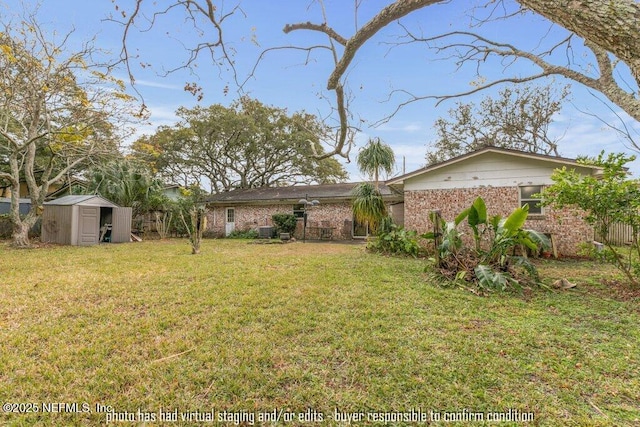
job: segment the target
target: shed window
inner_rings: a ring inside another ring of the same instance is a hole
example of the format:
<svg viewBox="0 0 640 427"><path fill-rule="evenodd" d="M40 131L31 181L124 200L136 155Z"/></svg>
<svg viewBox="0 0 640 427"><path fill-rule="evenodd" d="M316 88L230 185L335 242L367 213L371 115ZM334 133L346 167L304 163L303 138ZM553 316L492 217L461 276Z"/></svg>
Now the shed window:
<svg viewBox="0 0 640 427"><path fill-rule="evenodd" d="M522 207L527 203L529 207L529 215L543 215L543 209L541 205L542 200L540 195L543 187L540 185L533 186L520 186L520 206Z"/></svg>
<svg viewBox="0 0 640 427"><path fill-rule="evenodd" d="M294 205L293 206L293 214L296 218L301 219L304 217L304 211L305 205L301 204L296 204Z"/></svg>

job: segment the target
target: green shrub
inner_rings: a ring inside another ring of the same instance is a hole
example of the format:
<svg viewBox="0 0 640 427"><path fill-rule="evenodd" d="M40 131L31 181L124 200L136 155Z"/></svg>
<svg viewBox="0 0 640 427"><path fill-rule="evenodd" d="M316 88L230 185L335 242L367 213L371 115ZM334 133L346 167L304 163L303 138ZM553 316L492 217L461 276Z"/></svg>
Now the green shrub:
<svg viewBox="0 0 640 427"><path fill-rule="evenodd" d="M275 214L271 217L276 228L276 231L278 234L283 233L288 233L291 235L294 233L297 225L297 218L292 214L280 213L282 214Z"/></svg>
<svg viewBox="0 0 640 427"><path fill-rule="evenodd" d="M626 164L635 160L635 156L630 156L622 153L605 155L603 150L597 158L583 158L578 162L602 168L602 173L597 175L583 175L572 168L557 169L551 177L554 184L546 188L542 194L545 206L551 205L558 209L565 207L577 208L583 212L585 221L595 229L597 238L603 245L600 251L591 251L596 258L613 265L626 277L632 287L640 288L640 240L636 237L631 239L630 248L621 248L610 232L615 225L624 225L632 230L632 236L638 236L640 232L640 181L630 177Z"/></svg>
<svg viewBox="0 0 640 427"><path fill-rule="evenodd" d="M376 237L369 241L367 248L373 251L387 254L398 255L408 255L417 257L421 251L421 247L418 241L418 237L416 231L408 231L403 228L391 223L383 221L383 226Z"/></svg>
<svg viewBox="0 0 640 427"><path fill-rule="evenodd" d="M252 229L246 230L238 230L236 229L231 232L227 237L227 238L236 239L254 239L258 238L259 234L257 230Z"/></svg>

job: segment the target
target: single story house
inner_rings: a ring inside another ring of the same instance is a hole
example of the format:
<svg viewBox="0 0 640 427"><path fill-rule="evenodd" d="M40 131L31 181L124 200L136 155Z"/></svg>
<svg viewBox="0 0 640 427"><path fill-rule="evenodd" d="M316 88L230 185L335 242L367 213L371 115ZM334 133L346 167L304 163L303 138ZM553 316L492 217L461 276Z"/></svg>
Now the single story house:
<svg viewBox="0 0 640 427"><path fill-rule="evenodd" d="M429 216L430 211L439 210L445 220L452 221L461 211L470 206L479 195L484 199L490 215L508 216L514 209L525 204L529 204L529 215L524 227L552 235L558 252L565 255L576 255L580 243L593 240L593 228L584 221L582 212L567 208L560 210L540 206L539 194L545 186L553 184L551 177L554 170L561 168L573 169L584 175L598 175L602 172L600 168L579 163L572 159L523 152L515 150L489 147L434 164L387 181L387 185L403 195L405 227L422 233L433 229Z"/></svg>
<svg viewBox="0 0 640 427"><path fill-rule="evenodd" d="M332 239L341 239L364 238L368 233L367 226L354 221L351 205L353 190L359 183L338 183L340 184L307 185L280 187L267 187L235 190L210 196L206 200L208 211L208 231L214 235L226 236L235 230L249 230L272 225L272 215L283 213L293 214L300 219L295 235L298 239L303 236L302 221L304 213L304 205L300 204L300 200L319 201L318 205L307 209L307 237L315 238L314 231L320 228L331 231L322 235ZM402 205L402 195L394 192L386 184L380 183L380 190L395 221L402 224L404 209Z"/></svg>
<svg viewBox="0 0 640 427"><path fill-rule="evenodd" d="M433 226L429 218L430 211L439 210L444 220L451 221L480 195L485 200L490 215L508 216L514 209L525 204L529 204L529 215L525 227L552 235L558 254L576 255L580 243L594 240L593 228L584 221L581 211L566 208L561 210L539 206L540 199L536 196L544 187L552 184L551 175L556 169L565 167L586 175L597 175L602 173L600 168L579 163L573 159L524 152L502 148L489 147L456 157L391 179L379 186L395 222L409 230L415 230L422 233L432 230ZM221 236L227 235L235 229L244 230L271 225L271 215L278 213L292 213L302 219L303 206L299 204L300 199L317 200L321 203L308 212L309 227L329 226L334 230L332 237L336 239L350 239L367 236L367 229L354 221L351 208L352 192L357 183L263 188L232 191L211 196L207 199L209 231ZM300 224L295 235L299 236L302 229Z"/></svg>

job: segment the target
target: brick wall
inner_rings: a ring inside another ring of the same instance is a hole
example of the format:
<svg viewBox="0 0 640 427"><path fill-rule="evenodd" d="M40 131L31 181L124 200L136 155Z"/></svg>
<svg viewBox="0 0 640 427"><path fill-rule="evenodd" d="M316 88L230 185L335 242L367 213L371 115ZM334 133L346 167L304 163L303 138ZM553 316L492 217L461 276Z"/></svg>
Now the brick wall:
<svg viewBox="0 0 640 427"><path fill-rule="evenodd" d="M488 187L487 188L453 189L412 191L405 191L405 228L412 230L416 230L420 233L432 230L433 226L429 218L429 213L434 210L440 210L443 217L446 221L451 221L463 210L469 207L479 195L485 200L489 216L500 215L506 218L519 204L519 187ZM576 255L580 243L593 240L593 230L582 218L579 212L575 210L564 209L560 211L545 207L543 216L536 217L531 216L525 224L525 228L553 234L558 251L561 255ZM470 229L464 233L470 235Z"/></svg>
<svg viewBox="0 0 640 427"><path fill-rule="evenodd" d="M333 238L337 240L351 239L352 213L350 201L342 203L323 203L308 210L308 227L322 226L333 227ZM293 213L293 204L272 204L268 205L243 205L235 206L235 229L240 230L256 229L260 226L273 226L271 215L282 213ZM207 229L211 234L222 237L225 233L226 207L210 206L207 212ZM299 220L295 234L295 238L302 238L302 220Z"/></svg>

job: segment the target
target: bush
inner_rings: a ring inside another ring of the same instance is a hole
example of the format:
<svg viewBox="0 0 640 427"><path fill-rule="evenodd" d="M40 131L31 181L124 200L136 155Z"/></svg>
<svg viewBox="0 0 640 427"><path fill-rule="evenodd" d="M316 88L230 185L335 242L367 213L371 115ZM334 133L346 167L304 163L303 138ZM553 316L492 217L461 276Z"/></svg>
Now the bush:
<svg viewBox="0 0 640 427"><path fill-rule="evenodd" d="M276 231L278 234L283 233L289 233L291 236L294 233L297 225L297 218L292 214L287 214L284 213L280 214L275 214L271 217L276 228Z"/></svg>
<svg viewBox="0 0 640 427"><path fill-rule="evenodd" d="M230 233L227 237L227 238L236 239L254 239L258 238L259 234L257 230L250 229L248 230L235 230Z"/></svg>
<svg viewBox="0 0 640 427"><path fill-rule="evenodd" d="M602 175L582 175L574 169L557 169L551 177L554 183L543 191L544 205L550 205L559 209L568 206L582 210L585 221L593 227L604 247L599 251L592 253L599 259L613 265L625 275L632 287L640 288L640 240L636 237L631 239L631 249L621 249L609 231L616 225L623 225L629 228L634 236L640 235L640 180L631 179L626 164L634 160L636 156L628 156L624 154L613 154L605 155L604 150L598 157L579 160L580 162L602 168Z"/></svg>
<svg viewBox="0 0 640 427"><path fill-rule="evenodd" d="M473 291L481 294L491 291L505 291L513 289L521 289L524 285L540 283L536 267L525 257L515 255L515 249L518 247L536 252L540 246L549 248L549 241L545 235L534 231L521 229L528 215L528 205L515 209L506 219L499 216L488 217L486 206L482 198L478 197L470 207L459 214L453 222L446 223L440 216L432 214L431 219L438 231L424 234L423 238L435 240L437 248L435 263L441 274L451 282L464 282L473 286ZM465 218L472 230L474 244L471 248L465 246L457 227Z"/></svg>
<svg viewBox="0 0 640 427"><path fill-rule="evenodd" d="M403 228L391 223L392 224L383 222L381 229L376 237L369 241L367 248L373 251L387 254L398 255L409 255L415 257L419 255L421 248L418 242L418 237L416 231L408 231Z"/></svg>

